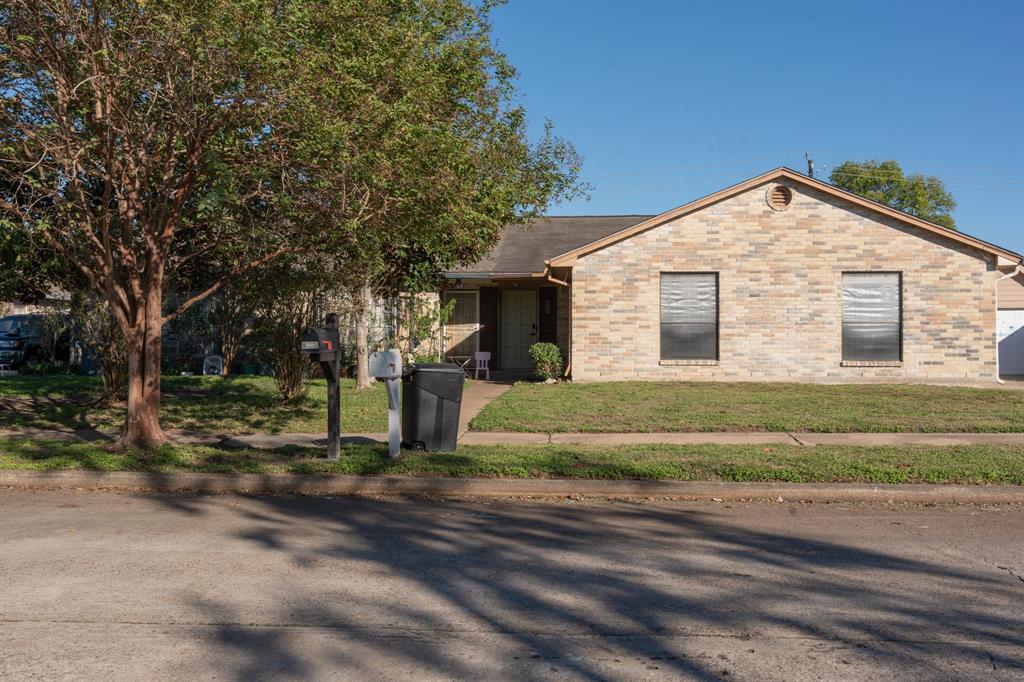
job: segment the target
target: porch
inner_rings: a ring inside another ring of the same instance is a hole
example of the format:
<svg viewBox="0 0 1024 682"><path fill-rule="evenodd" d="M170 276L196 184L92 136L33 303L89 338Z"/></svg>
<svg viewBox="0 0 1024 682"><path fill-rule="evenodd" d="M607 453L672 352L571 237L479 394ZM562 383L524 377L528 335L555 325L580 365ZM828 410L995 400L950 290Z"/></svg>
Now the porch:
<svg viewBox="0 0 1024 682"><path fill-rule="evenodd" d="M558 345L567 361L569 347L571 290L569 285L552 284L548 279L524 278L511 280L452 281L450 287L441 292L442 305L455 301L450 317L441 330L441 348L446 359L472 366L475 352L491 352L492 378L517 378L531 374L533 366L528 349L536 342L548 342Z"/></svg>

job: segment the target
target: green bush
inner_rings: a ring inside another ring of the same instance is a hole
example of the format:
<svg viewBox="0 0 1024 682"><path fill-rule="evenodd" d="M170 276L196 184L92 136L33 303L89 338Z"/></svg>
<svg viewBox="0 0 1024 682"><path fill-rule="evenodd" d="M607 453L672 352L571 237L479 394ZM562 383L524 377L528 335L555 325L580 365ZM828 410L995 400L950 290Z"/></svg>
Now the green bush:
<svg viewBox="0 0 1024 682"><path fill-rule="evenodd" d="M42 362L29 362L24 364L19 370L19 374L34 376L67 375L78 374L81 366L77 363L70 363L58 361L44 361Z"/></svg>
<svg viewBox="0 0 1024 682"><path fill-rule="evenodd" d="M563 372L563 361L560 349L555 344L547 343L536 343L531 346L529 350L530 357L534 364L536 375L540 378L546 380L555 380L561 377Z"/></svg>
<svg viewBox="0 0 1024 682"><path fill-rule="evenodd" d="M443 360L439 353L417 353L413 355L412 360L413 364L438 363L443 362Z"/></svg>

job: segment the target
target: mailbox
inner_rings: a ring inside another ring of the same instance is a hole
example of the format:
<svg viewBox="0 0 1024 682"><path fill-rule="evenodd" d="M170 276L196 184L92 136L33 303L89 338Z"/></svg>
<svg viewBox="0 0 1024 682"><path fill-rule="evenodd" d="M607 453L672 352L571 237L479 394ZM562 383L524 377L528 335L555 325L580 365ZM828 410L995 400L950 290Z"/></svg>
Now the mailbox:
<svg viewBox="0 0 1024 682"><path fill-rule="evenodd" d="M339 382L341 353L340 338L336 314L329 314L326 320L327 326L319 328L307 328L302 334L300 341L300 350L314 362L319 362L328 385L327 396L328 432L327 455L328 459L338 459L340 455L340 399Z"/></svg>
<svg viewBox="0 0 1024 682"><path fill-rule="evenodd" d="M301 351L311 356L311 360L318 361L331 361L335 359L337 353L340 349L340 334L337 328L325 327L327 328L307 328L303 333L301 339Z"/></svg>
<svg viewBox="0 0 1024 682"><path fill-rule="evenodd" d="M384 380L391 379L399 379L402 375L402 362L400 350L393 349L386 351L374 352L369 357L369 375L375 378Z"/></svg>
<svg viewBox="0 0 1024 682"><path fill-rule="evenodd" d="M369 357L368 367L369 375L381 381L385 382L388 396L388 451L390 457L397 457L400 450L401 435L400 430L401 426L399 408L400 404L399 383L402 376L402 363L401 352L395 348L390 350L372 353Z"/></svg>

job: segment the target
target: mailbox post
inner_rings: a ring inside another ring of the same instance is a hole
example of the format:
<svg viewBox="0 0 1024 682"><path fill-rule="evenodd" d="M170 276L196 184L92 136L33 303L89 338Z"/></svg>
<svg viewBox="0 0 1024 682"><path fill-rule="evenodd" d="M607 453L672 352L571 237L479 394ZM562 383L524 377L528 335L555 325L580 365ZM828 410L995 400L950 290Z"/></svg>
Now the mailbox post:
<svg viewBox="0 0 1024 682"><path fill-rule="evenodd" d="M373 377L386 382L388 398L388 456L392 458L399 456L401 438L400 434L399 391L400 382L402 375L402 364L400 350L392 349L387 351L375 352L369 356L369 374Z"/></svg>
<svg viewBox="0 0 1024 682"><path fill-rule="evenodd" d="M335 460L340 458L340 393L339 382L341 353L337 314L332 313L327 316L324 328L309 328L304 331L301 340L301 350L308 355L312 361L319 362L328 385L328 435L327 458Z"/></svg>

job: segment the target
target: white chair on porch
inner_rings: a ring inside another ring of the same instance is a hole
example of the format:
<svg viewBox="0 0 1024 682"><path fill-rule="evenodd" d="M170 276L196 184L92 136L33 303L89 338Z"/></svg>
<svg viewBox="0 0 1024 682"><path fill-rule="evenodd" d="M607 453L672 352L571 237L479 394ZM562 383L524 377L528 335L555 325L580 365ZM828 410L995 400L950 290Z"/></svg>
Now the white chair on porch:
<svg viewBox="0 0 1024 682"><path fill-rule="evenodd" d="M474 378L479 380L479 375L482 369L485 373L486 380L490 381L489 364L491 356L491 352L477 352L474 354L475 362L475 369Z"/></svg>

